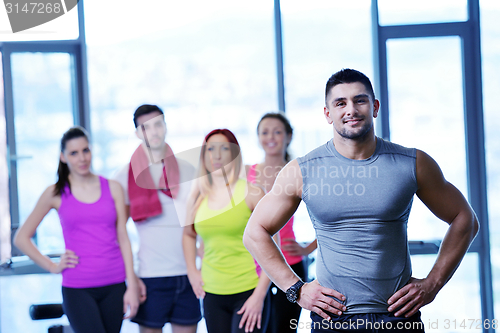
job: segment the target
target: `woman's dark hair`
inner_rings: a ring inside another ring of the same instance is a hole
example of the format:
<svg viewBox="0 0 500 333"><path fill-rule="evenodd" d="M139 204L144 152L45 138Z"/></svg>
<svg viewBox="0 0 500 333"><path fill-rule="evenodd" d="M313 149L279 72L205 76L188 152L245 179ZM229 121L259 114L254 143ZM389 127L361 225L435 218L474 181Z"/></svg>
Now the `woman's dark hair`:
<svg viewBox="0 0 500 333"><path fill-rule="evenodd" d="M58 179L55 185L54 191L54 195L61 195L67 184L71 192L70 184L68 177L70 172L67 164L59 160L59 164L57 172ZM89 137L88 133L84 128L79 126L75 126L66 131L63 135L61 139L60 147L60 151L63 152L66 148L66 143L70 140L83 137L89 142Z"/></svg>
<svg viewBox="0 0 500 333"><path fill-rule="evenodd" d="M287 135L289 135L293 136L293 129L287 117L281 112L268 112L262 116L258 124L257 129L257 134L259 134L259 128L261 123L264 119L271 118L276 119L282 122L285 128L285 131ZM287 163L291 160L291 156L288 152L288 145L285 151L285 159Z"/></svg>

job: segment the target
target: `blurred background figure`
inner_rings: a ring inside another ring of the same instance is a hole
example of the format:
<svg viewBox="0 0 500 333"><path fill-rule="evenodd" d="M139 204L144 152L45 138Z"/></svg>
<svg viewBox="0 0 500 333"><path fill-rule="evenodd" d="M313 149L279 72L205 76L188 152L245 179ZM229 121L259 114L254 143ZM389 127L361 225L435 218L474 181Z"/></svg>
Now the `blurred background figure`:
<svg viewBox="0 0 500 333"><path fill-rule="evenodd" d="M288 151L288 147L293 137L293 129L289 121L283 113L277 112L271 112L263 115L258 124L257 131L259 143L265 153L264 161L258 164L250 165L246 165L247 179L249 182L258 184L264 188L266 192L270 191L279 172L291 159L291 157ZM279 232L280 247L287 263L301 279L307 280L307 267L304 258L317 248L317 240L304 247L297 242L295 236L293 228L294 216L288 222ZM271 305L270 316L271 318L266 333L277 333L296 332L296 329L291 329L291 319L299 320L301 308L298 304L289 302L283 292L272 283L270 295Z"/></svg>
<svg viewBox="0 0 500 333"><path fill-rule="evenodd" d="M67 316L73 330L77 333L119 333L126 312L126 318L132 317L136 314L139 303L139 297L137 281L133 268L132 252L126 228L127 217L125 210L123 190L117 182L93 174L91 170L92 156L87 132L82 127L72 127L62 136L60 158L57 182L44 191L33 210L15 236L15 245L41 267L52 273L62 273L62 291L64 312ZM58 211L66 247L65 252L57 263L41 253L31 239L35 234L37 227L52 208Z"/></svg>
<svg viewBox="0 0 500 333"><path fill-rule="evenodd" d="M120 170L115 177L125 190L125 200L128 214L135 223L139 237L139 248L137 257L139 282L142 303L136 316L130 320L140 325L140 333L161 333L164 325L170 322L173 333L195 333L201 317L200 303L193 292L187 276L187 271L182 248L182 223L185 218L185 203L190 190L190 182L194 174L194 167L185 161L177 158L170 147L165 141L166 133L166 125L163 112L158 106L145 104L137 108L134 114L134 122L137 137L142 141L133 154L129 163Z"/></svg>
<svg viewBox="0 0 500 333"><path fill-rule="evenodd" d="M200 176L188 202L187 224L184 230L183 244L188 270L189 279L198 298L203 298L204 315L207 326L208 333L265 332L269 316L269 300L267 296L270 281L266 274L259 274L254 259L244 246L242 239L245 228L252 211L265 193L262 189L239 178L242 162L239 144L233 133L226 129L217 129L210 132L205 138L200 157ZM196 246L198 234L204 245L204 252L200 272L196 265Z"/></svg>

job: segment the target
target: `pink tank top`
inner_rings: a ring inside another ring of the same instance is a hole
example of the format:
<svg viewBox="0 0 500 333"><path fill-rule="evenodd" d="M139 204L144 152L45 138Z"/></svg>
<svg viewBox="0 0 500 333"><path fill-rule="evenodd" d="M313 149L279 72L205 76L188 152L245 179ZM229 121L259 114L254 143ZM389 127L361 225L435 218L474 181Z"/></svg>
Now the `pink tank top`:
<svg viewBox="0 0 500 333"><path fill-rule="evenodd" d="M280 248L284 244L286 244L286 240L284 243L283 239L287 238L296 239L294 234L293 227L294 218L293 215L285 225L279 232L280 240ZM282 251L286 261L289 265L293 265L298 263L302 261L302 256L294 256L290 255L287 251ZM250 166L249 171L247 177L247 181L252 183L256 183L256 170L257 164L253 164L255 165Z"/></svg>
<svg viewBox="0 0 500 333"><path fill-rule="evenodd" d="M61 204L58 212L62 228L66 249L72 250L79 258L79 262L76 267L63 270L62 275L62 286L72 288L88 288L104 286L124 282L126 277L123 259L118 242L116 226L117 217L116 210L107 179L100 177L101 195L96 202L88 204L78 201L70 192L67 185L61 196Z"/></svg>

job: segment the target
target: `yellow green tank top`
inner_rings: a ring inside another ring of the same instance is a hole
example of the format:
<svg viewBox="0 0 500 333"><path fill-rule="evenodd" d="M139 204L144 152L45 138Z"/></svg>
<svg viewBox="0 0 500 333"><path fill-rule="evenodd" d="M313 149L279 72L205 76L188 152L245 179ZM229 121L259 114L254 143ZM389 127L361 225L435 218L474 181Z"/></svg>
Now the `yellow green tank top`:
<svg viewBox="0 0 500 333"><path fill-rule="evenodd" d="M246 186L246 180L240 179L236 184L232 199L223 209L213 210L208 207L208 198L203 199L196 214L194 227L198 235L204 240L204 256L202 260L201 272L204 283L204 290L210 293L222 295L236 294L253 289L257 286L258 278L254 259L244 246L242 239L246 225L251 214L251 210L245 202Z"/></svg>

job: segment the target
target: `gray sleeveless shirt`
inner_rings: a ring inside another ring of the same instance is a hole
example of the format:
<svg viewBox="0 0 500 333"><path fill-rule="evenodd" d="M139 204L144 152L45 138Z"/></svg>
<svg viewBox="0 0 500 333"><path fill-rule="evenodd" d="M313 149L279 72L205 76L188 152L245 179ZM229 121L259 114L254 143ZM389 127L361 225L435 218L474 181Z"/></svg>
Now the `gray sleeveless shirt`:
<svg viewBox="0 0 500 333"><path fill-rule="evenodd" d="M318 247L316 266L318 282L323 286L336 290L346 296L344 303L347 308L346 314L363 313L387 313L389 297L407 283L411 275L411 265L407 237L407 223L414 195L417 189L416 170L416 150L403 147L377 137L376 150L372 156L365 160L352 160L344 157L337 152L331 140L303 157L297 159L303 178L302 198L306 205L317 235Z"/></svg>

